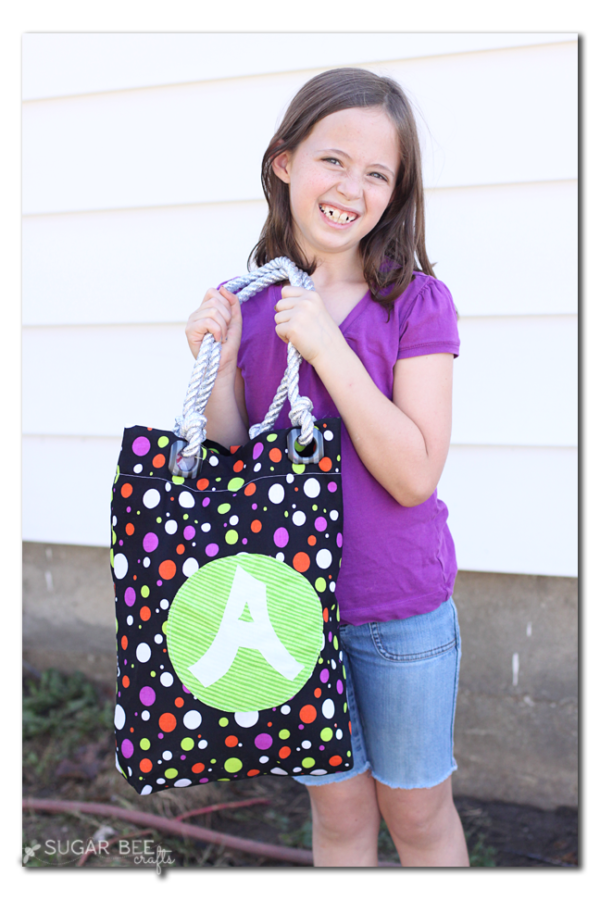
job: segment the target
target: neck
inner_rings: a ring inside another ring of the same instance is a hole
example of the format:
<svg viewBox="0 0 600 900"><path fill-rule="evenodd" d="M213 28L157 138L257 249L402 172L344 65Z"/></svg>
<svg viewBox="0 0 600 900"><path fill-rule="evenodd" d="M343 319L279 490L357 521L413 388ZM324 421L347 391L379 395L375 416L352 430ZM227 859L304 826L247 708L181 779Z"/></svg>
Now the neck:
<svg viewBox="0 0 600 900"><path fill-rule="evenodd" d="M363 285L364 281L362 258L357 251L348 251L347 253L331 254L318 254L317 259L317 268L311 277L317 290L325 290L332 286L342 284L350 284Z"/></svg>

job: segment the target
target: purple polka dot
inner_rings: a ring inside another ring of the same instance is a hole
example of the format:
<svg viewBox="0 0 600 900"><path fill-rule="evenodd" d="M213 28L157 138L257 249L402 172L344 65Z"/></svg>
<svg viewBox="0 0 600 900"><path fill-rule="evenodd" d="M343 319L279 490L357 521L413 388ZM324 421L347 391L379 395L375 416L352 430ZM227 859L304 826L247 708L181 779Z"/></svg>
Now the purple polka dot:
<svg viewBox="0 0 600 900"><path fill-rule="evenodd" d="M202 505L203 507L207 507L208 506L210 502L210 498L206 497L203 500Z"/></svg>
<svg viewBox="0 0 600 900"><path fill-rule="evenodd" d="M329 632L328 635L328 641L331 642L332 640L332 632Z"/></svg>
<svg viewBox="0 0 600 900"><path fill-rule="evenodd" d="M337 490L337 484L334 482L329 482L327 486L329 491L333 493L334 492Z"/></svg>
<svg viewBox="0 0 600 900"><path fill-rule="evenodd" d="M126 510L128 514L129 513L131 512L131 508L129 505Z"/></svg>
<svg viewBox="0 0 600 900"><path fill-rule="evenodd" d="M320 751L323 751L325 749L324 745L320 745L319 748Z"/></svg>
<svg viewBox="0 0 600 900"><path fill-rule="evenodd" d="M243 538L242 540L242 544L244 544L244 545L248 543L248 542L247 538Z"/></svg>
<svg viewBox="0 0 600 900"><path fill-rule="evenodd" d="M180 757L181 760L185 760L186 759L186 755L185 754L181 754Z"/></svg>
<svg viewBox="0 0 600 900"><path fill-rule="evenodd" d="M151 446L150 442L147 437L140 436L133 441L132 448L134 454L140 457L145 456L149 451Z"/></svg>
<svg viewBox="0 0 600 900"><path fill-rule="evenodd" d="M129 758L133 755L134 751L134 744L128 739L124 739L121 745L121 753L125 758Z"/></svg>
<svg viewBox="0 0 600 900"><path fill-rule="evenodd" d="M277 547L282 548L287 545L289 540L289 536L288 532L284 527L280 527L275 531L274 536L274 542Z"/></svg>
<svg viewBox="0 0 600 900"><path fill-rule="evenodd" d="M263 452L264 446L262 443L259 442L254 446L253 451L253 458L254 460L258 459L262 452Z"/></svg>
<svg viewBox="0 0 600 900"><path fill-rule="evenodd" d="M303 730L304 729L304 725L303 724L299 724L298 726L299 730Z"/></svg>
<svg viewBox="0 0 600 900"><path fill-rule="evenodd" d="M195 527L189 525L184 528L183 533L183 537L187 540L191 540L195 536L196 532Z"/></svg>
<svg viewBox="0 0 600 900"><path fill-rule="evenodd" d="M122 546L123 546L123 540L119 540L119 545Z"/></svg>
<svg viewBox="0 0 600 900"><path fill-rule="evenodd" d="M128 665L127 664L127 659L124 659L124 666Z"/></svg>
<svg viewBox="0 0 600 900"><path fill-rule="evenodd" d="M162 586L162 580L158 580L156 583L158 587Z"/></svg>
<svg viewBox="0 0 600 900"><path fill-rule="evenodd" d="M190 691L186 686L182 684L182 688L185 693L190 693Z"/></svg>
<svg viewBox="0 0 600 900"><path fill-rule="evenodd" d="M252 509L255 510L257 509L257 504L255 503L252 504Z"/></svg>
<svg viewBox="0 0 600 900"><path fill-rule="evenodd" d="M159 543L158 536L154 533L150 532L145 535L143 539L143 547L146 552L150 552L154 551L157 547Z"/></svg>
<svg viewBox="0 0 600 900"><path fill-rule="evenodd" d="M140 690L139 696L141 703L145 706L149 706L153 705L156 699L156 694L153 688L149 686L145 686Z"/></svg>
<svg viewBox="0 0 600 900"><path fill-rule="evenodd" d="M265 750L269 749L273 743L273 739L268 733L262 733L257 735L254 741L255 745L258 749Z"/></svg>
<svg viewBox="0 0 600 900"><path fill-rule="evenodd" d="M327 526L327 520L323 517L318 517L315 521L315 529L320 532L326 531Z"/></svg>
<svg viewBox="0 0 600 900"><path fill-rule="evenodd" d="M343 537L341 533L338 533L336 538L336 542L338 547L341 548L343 543Z"/></svg>
<svg viewBox="0 0 600 900"><path fill-rule="evenodd" d="M342 694L343 692L343 685L342 681L338 679L337 684L336 682L336 687L338 694Z"/></svg>
<svg viewBox="0 0 600 900"><path fill-rule="evenodd" d="M210 780L207 778L203 778L199 780L199 783L206 783Z"/></svg>
<svg viewBox="0 0 600 900"><path fill-rule="evenodd" d="M320 674L320 679L322 683L326 683L328 681L329 677L329 673L328 669L323 669Z"/></svg>
<svg viewBox="0 0 600 900"><path fill-rule="evenodd" d="M164 738L164 734L161 732L159 732L157 736L159 740Z"/></svg>
<svg viewBox="0 0 600 900"><path fill-rule="evenodd" d="M214 543L210 543L205 549L206 556L213 557L218 553L219 549L218 545Z"/></svg>

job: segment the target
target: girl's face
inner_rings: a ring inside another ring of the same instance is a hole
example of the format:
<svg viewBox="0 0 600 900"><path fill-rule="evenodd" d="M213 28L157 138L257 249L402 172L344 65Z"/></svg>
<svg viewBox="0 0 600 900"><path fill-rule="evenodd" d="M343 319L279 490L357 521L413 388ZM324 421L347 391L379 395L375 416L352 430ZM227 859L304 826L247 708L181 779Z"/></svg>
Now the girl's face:
<svg viewBox="0 0 600 900"><path fill-rule="evenodd" d="M289 185L290 201L296 240L309 259L314 256L321 259L332 254L347 253L358 254L359 241L374 228L391 200L400 164L400 146L396 127L381 107L344 109L320 120L306 139L292 152L284 152L273 160L273 170L280 179Z"/></svg>

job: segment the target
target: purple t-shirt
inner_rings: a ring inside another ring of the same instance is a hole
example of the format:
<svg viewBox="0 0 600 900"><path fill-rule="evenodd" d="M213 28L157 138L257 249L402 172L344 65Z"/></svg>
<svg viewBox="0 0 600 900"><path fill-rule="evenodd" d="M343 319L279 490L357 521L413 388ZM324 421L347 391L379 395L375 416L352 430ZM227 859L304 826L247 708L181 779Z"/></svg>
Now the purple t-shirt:
<svg viewBox="0 0 600 900"><path fill-rule="evenodd" d="M448 510L435 491L427 501L415 507L402 507L368 471L357 454L342 422L342 473L344 516L344 546L342 563L336 589L342 622L354 625L400 619L432 611L451 596L457 569L453 540L447 525ZM427 354L459 352L457 317L449 289L437 279L416 272L413 281L395 302L388 323L386 310L367 293L339 326L342 333L384 395L392 400L394 364L397 360ZM282 285L273 285L242 304L243 328L238 361L245 383L245 396L250 425L262 421L275 394L286 366L287 347L275 333L274 308L281 296ZM309 396L313 403L313 414L318 418L340 415L313 366L302 360L299 381L300 394ZM274 426L279 429L289 427L289 404L287 400Z"/></svg>

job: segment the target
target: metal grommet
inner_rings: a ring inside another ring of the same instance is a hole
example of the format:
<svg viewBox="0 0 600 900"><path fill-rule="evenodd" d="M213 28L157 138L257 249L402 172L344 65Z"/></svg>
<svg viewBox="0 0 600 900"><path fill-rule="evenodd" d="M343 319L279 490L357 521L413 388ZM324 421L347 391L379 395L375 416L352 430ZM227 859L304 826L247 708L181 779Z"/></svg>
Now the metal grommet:
<svg viewBox="0 0 600 900"><path fill-rule="evenodd" d="M199 456L187 457L183 455L183 451L187 446L189 442L182 440L177 440L171 446L170 455L168 467L173 475L185 478L196 478L201 464L201 460Z"/></svg>
<svg viewBox="0 0 600 900"><path fill-rule="evenodd" d="M288 432L287 441L287 451L290 461L295 464L303 464L318 463L324 456L324 448L323 437L320 431L315 428L313 430L313 443L312 453L308 454L310 444L304 447L298 442L301 432L301 428L293 428Z"/></svg>

